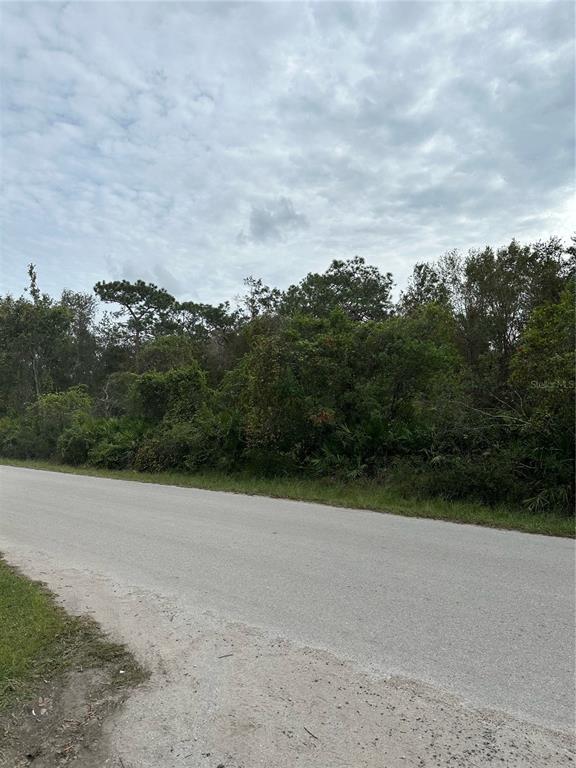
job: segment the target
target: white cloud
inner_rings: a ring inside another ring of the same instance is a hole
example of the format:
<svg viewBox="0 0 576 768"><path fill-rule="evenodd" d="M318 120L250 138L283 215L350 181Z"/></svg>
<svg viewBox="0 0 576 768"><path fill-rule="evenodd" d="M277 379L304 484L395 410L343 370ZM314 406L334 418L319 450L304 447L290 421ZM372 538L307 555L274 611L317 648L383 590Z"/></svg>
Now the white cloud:
<svg viewBox="0 0 576 768"><path fill-rule="evenodd" d="M268 201L261 206L252 206L249 225L250 235L246 236L242 231L238 241L243 244L251 241L256 242L265 242L282 240L285 234L293 231L308 228L308 221L306 216L295 211L292 201L284 197L280 197L276 200Z"/></svg>
<svg viewBox="0 0 576 768"><path fill-rule="evenodd" d="M574 94L573 4L561 2L512 4L374 3L370 4L191 3L3 4L0 33L2 73L2 288L20 292L29 260L37 263L43 288L57 293L64 286L89 290L97 279L137 276L163 284L181 297L218 301L238 293L245 274L259 275L283 286L333 259L360 254L404 280L415 260L435 257L445 249L570 233L568 201L573 187L574 147L573 124Z"/></svg>

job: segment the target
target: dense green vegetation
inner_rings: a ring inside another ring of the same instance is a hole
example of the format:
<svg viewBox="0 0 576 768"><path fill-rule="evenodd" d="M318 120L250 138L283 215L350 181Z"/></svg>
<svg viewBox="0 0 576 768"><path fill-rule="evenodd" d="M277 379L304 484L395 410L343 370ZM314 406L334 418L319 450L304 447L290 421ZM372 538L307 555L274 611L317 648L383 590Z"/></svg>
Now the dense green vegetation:
<svg viewBox="0 0 576 768"><path fill-rule="evenodd" d="M445 256L437 262L417 265L409 284L396 303L392 298L392 278L358 258L334 262L324 274L311 274L283 292L249 277L246 295L234 305L179 302L166 291L146 282L98 282L94 296L65 291L57 301L40 292L34 267L29 268L30 285L25 296L0 298L0 455L8 458L57 460L70 465L147 472L242 473L243 477L329 480L336 484L364 483L396 497L464 501L523 510L523 515L570 515L574 501L574 268L576 249L555 240ZM97 300L113 309L104 313Z"/></svg>

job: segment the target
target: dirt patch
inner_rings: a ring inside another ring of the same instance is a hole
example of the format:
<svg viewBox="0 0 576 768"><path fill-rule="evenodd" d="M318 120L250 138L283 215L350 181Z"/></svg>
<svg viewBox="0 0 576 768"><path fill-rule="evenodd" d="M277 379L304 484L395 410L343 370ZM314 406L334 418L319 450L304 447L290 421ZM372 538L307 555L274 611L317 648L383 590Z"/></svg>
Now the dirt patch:
<svg viewBox="0 0 576 768"><path fill-rule="evenodd" d="M118 680L119 675L127 673L114 665L106 665L101 668L78 669L62 675L55 681L44 683L36 692L35 696L0 715L0 733L1 737L0 764L3 768L55 768L75 762L85 768L98 768L122 764L113 759L107 740L103 735L103 723L126 699L131 689Z"/></svg>

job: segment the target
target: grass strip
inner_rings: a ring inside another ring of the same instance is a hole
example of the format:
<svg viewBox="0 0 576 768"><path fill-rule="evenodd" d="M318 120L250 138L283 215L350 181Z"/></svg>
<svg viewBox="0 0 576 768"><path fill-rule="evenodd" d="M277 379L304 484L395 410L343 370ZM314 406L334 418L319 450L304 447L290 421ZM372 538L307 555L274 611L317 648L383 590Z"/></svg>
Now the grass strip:
<svg viewBox="0 0 576 768"><path fill-rule="evenodd" d="M377 511L405 516L449 521L523 532L564 537L575 537L575 526L573 517L554 514L536 514L522 508L499 506L492 507L475 502L434 499L407 498L384 486L374 483L360 481L345 483L323 479L295 478L262 478L246 475L215 472L193 473L170 472L148 473L125 470L108 470L91 467L74 467L42 460L24 460L0 459L0 464L81 475L238 493L313 502L342 507Z"/></svg>
<svg viewBox="0 0 576 768"><path fill-rule="evenodd" d="M41 684L73 668L85 668L113 665L124 672L113 679L120 685L132 685L144 678L144 673L124 646L108 641L95 622L86 617L69 616L56 602L52 594L41 584L28 579L0 558L0 713L20 700L30 697Z"/></svg>

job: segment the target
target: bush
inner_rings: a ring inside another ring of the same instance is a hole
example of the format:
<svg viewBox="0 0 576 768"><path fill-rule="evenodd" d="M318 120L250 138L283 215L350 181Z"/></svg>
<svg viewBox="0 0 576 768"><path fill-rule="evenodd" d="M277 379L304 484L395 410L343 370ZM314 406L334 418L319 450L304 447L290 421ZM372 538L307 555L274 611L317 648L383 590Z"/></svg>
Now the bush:
<svg viewBox="0 0 576 768"><path fill-rule="evenodd" d="M244 442L238 414L223 408L212 408L205 406L199 410L194 419L194 452L189 456L187 467L190 471L203 466L207 466L222 470L232 470L241 468L243 462Z"/></svg>
<svg viewBox="0 0 576 768"><path fill-rule="evenodd" d="M3 455L21 458L50 458L55 454L60 436L77 418L87 416L90 410L92 401L85 388L80 386L71 388L63 392L51 393L43 396L27 408L20 419L10 419L4 423L0 433L0 449Z"/></svg>
<svg viewBox="0 0 576 768"><path fill-rule="evenodd" d="M188 461L196 446L197 431L191 423L177 423L165 427L145 439L140 445L134 458L133 467L139 471L159 472L172 469L177 470L186 469Z"/></svg>
<svg viewBox="0 0 576 768"><path fill-rule="evenodd" d="M125 469L130 467L136 448L136 443L131 435L124 433L119 433L111 437L106 437L94 446L88 453L88 463L95 466L110 469Z"/></svg>
<svg viewBox="0 0 576 768"><path fill-rule="evenodd" d="M98 403L98 412L108 417L120 417L134 414L135 408L135 383L139 375L131 372L124 371L111 374L108 378L103 388L102 396Z"/></svg>
<svg viewBox="0 0 576 768"><path fill-rule="evenodd" d="M154 371L166 371L195 365L197 354L197 347L188 336L173 335L160 337L145 344L138 353L136 363L138 370L145 372Z"/></svg>
<svg viewBox="0 0 576 768"><path fill-rule="evenodd" d="M15 458L21 456L21 433L19 420L15 417L5 416L0 419L0 455L7 457Z"/></svg>
<svg viewBox="0 0 576 768"><path fill-rule="evenodd" d="M186 367L168 371L164 373L154 372L147 373L138 377L134 384L138 415L147 420L157 422L165 419L185 421L190 420L205 401L209 394L205 372L195 363Z"/></svg>
<svg viewBox="0 0 576 768"><path fill-rule="evenodd" d="M58 457L65 463L77 466L86 463L90 452L94 446L108 434L113 433L113 422L100 419L87 419L82 421L78 421L66 429L59 437L57 447Z"/></svg>
<svg viewBox="0 0 576 768"><path fill-rule="evenodd" d="M401 493L422 498L437 496L450 500L472 500L492 505L502 502L520 503L526 495L526 486L523 482L513 455L503 451L478 455L456 455L438 456L432 459L396 459L384 474L385 482Z"/></svg>
<svg viewBox="0 0 576 768"><path fill-rule="evenodd" d="M130 419L123 420L111 420L105 423L106 427L103 434L88 451L87 462L95 466L110 469L123 469L131 467L139 445L143 440L146 428L141 421Z"/></svg>

